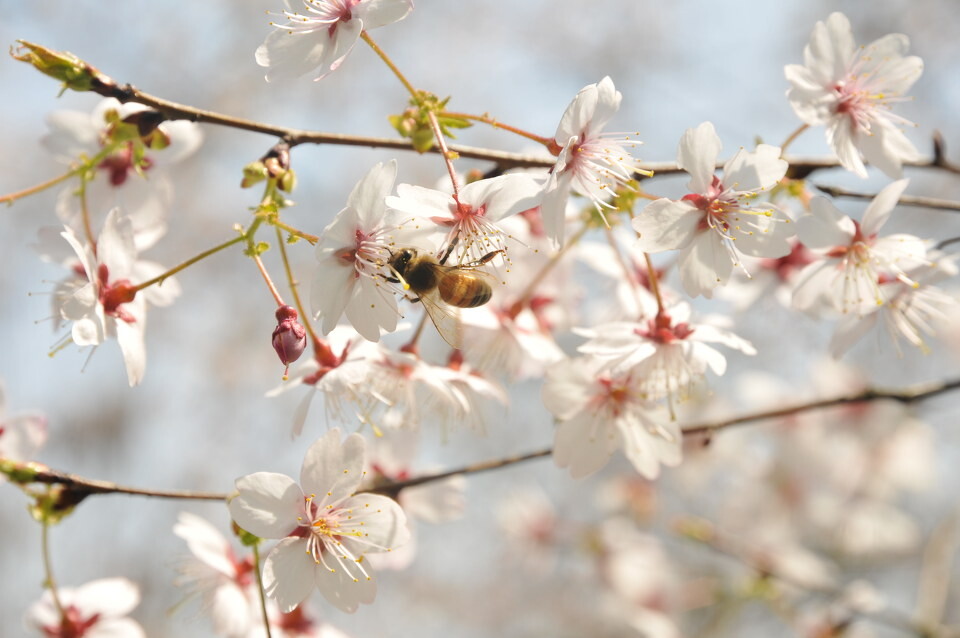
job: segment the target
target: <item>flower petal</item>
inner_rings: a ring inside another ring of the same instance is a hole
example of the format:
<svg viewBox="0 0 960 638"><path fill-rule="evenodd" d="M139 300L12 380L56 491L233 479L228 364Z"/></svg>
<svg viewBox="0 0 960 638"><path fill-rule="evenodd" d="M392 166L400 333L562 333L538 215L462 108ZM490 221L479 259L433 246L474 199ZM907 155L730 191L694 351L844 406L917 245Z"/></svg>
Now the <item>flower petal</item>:
<svg viewBox="0 0 960 638"><path fill-rule="evenodd" d="M266 558L263 568L264 593L276 600L283 613L288 613L307 598L314 588L314 571L323 568L317 565L306 550L307 542L304 538L290 538L282 539L270 552Z"/></svg>
<svg viewBox="0 0 960 638"><path fill-rule="evenodd" d="M315 494L319 501L335 502L351 495L357 488L362 480L365 450L365 440L356 433L350 435L341 443L341 431L334 427L312 444L305 455L300 475L300 481L306 494Z"/></svg>
<svg viewBox="0 0 960 638"><path fill-rule="evenodd" d="M267 472L258 472L237 479L235 484L239 494L229 502L229 510L232 518L240 527L262 538L284 538L298 526L298 519L304 516L304 493L293 479L285 475Z"/></svg>

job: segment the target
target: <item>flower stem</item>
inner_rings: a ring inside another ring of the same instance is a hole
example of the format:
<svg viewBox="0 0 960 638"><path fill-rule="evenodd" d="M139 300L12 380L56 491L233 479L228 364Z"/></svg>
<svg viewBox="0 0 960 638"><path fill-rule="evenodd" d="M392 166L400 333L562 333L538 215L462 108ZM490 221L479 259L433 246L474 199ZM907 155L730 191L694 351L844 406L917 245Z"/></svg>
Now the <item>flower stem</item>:
<svg viewBox="0 0 960 638"><path fill-rule="evenodd" d="M269 223L291 234L307 241L312 245L315 245L320 239L320 237L305 232L295 228L275 218L269 219Z"/></svg>
<svg viewBox="0 0 960 638"><path fill-rule="evenodd" d="M525 130L502 123L486 114L482 115L477 115L465 113L444 111L441 115L454 118L477 121L489 125L494 128L508 131L543 145L553 152L554 147L560 148L553 138L540 136ZM559 154L558 150L553 154Z"/></svg>
<svg viewBox="0 0 960 638"><path fill-rule="evenodd" d="M788 147L804 132L809 128L809 124L803 124L790 134L781 146L781 158L784 155Z"/></svg>
<svg viewBox="0 0 960 638"><path fill-rule="evenodd" d="M560 249L555 253L549 259L530 281L524 290L511 307L511 316L516 316L529 301L533 296L537 288L552 270L559 262L563 255L583 237L589 228L589 224L585 223L577 232L572 235Z"/></svg>
<svg viewBox="0 0 960 638"><path fill-rule="evenodd" d="M45 585L49 588L54 605L62 621L66 620L66 614L58 593L58 590L52 568L52 562L50 558L49 543L49 521L44 517L42 524L42 533L41 537L42 555L45 577Z"/></svg>
<svg viewBox="0 0 960 638"><path fill-rule="evenodd" d="M650 288L654 295L657 303L658 312L658 316L664 314L664 306L659 285L658 276L649 253L644 253L644 256L648 272L648 276L650 284Z"/></svg>
<svg viewBox="0 0 960 638"><path fill-rule="evenodd" d="M448 149L441 129L435 113L431 111L428 114L428 118L447 168L452 184L453 196L454 200L460 205L459 198L459 186L454 166L452 160L455 156Z"/></svg>
<svg viewBox="0 0 960 638"><path fill-rule="evenodd" d="M305 310L298 289L299 282L294 277L280 228L277 226L277 240L284 268L288 283L295 306L302 317L302 323L307 331L313 344L319 340L318 336L314 330L309 316Z"/></svg>
<svg viewBox="0 0 960 638"><path fill-rule="evenodd" d="M270 292L278 306L282 306L286 305L268 273L259 254L253 253L252 257L260 272Z"/></svg>
<svg viewBox="0 0 960 638"><path fill-rule="evenodd" d="M0 196L0 204L5 203L12 203L17 200L34 194L56 185L72 177L81 171L86 169L86 166L81 166L73 169L64 174L44 182L16 192Z"/></svg>
<svg viewBox="0 0 960 638"><path fill-rule="evenodd" d="M258 544L254 544L252 548L253 551L255 572L257 581L260 605L261 612L265 630L266 638L272 638L271 629L266 603L266 597L264 589L260 565L260 560Z"/></svg>
<svg viewBox="0 0 960 638"><path fill-rule="evenodd" d="M97 245L96 238L93 232L89 210L87 196L87 180L82 176L80 186L77 195L80 199L81 211L81 217L85 233L94 255L96 258L97 252Z"/></svg>
<svg viewBox="0 0 960 638"><path fill-rule="evenodd" d="M136 286L135 290L139 291L155 284L161 284L164 280L199 261L231 246L246 240L248 235L244 234L205 251L161 274Z"/></svg>
<svg viewBox="0 0 960 638"><path fill-rule="evenodd" d="M392 71L404 86L414 99L419 98L419 93L416 88L412 85L384 51L375 43L366 31L361 31L361 37L373 50Z"/></svg>
<svg viewBox="0 0 960 638"><path fill-rule="evenodd" d="M605 236L610 247L618 264L624 273L626 281L630 283L630 289L632 293L638 310L642 308L641 298L638 290L641 284L637 280L637 278L624 258L620 251L615 238L611 229L605 228Z"/></svg>

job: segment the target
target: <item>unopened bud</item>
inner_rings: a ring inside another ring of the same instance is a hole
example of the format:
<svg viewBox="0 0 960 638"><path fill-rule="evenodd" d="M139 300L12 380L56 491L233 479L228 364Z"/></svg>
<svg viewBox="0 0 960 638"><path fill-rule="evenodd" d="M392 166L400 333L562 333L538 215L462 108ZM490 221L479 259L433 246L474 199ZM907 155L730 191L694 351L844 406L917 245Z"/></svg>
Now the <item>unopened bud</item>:
<svg viewBox="0 0 960 638"><path fill-rule="evenodd" d="M293 307L285 305L278 308L275 314L278 324L272 335L272 344L281 361L285 365L284 378L286 378L289 369L289 365L299 359L307 345L306 331L304 327L298 320L298 313Z"/></svg>
<svg viewBox="0 0 960 638"><path fill-rule="evenodd" d="M63 90L70 89L77 91L94 91L104 95L109 95L109 89L116 89L116 82L70 52L54 51L45 47L22 40L16 40L19 44L16 50L11 49L11 56L20 61L28 62L41 72L63 82Z"/></svg>
<svg viewBox="0 0 960 638"><path fill-rule="evenodd" d="M268 178L268 172L267 168L262 161L259 160L248 164L243 169L243 177L241 184L241 188L247 188Z"/></svg>

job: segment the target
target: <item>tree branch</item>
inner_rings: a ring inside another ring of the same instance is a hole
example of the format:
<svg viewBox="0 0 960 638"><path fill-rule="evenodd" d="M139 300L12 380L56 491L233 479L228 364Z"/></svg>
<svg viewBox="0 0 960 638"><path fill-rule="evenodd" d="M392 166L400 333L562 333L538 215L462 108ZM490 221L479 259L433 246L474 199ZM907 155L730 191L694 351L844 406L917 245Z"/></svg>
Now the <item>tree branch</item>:
<svg viewBox="0 0 960 638"><path fill-rule="evenodd" d="M960 212L960 202L957 201L921 196L902 195L898 201L899 204L941 210ZM869 200L876 197L877 193L866 193L851 191L840 187L812 184L815 188L833 197L842 197Z"/></svg>

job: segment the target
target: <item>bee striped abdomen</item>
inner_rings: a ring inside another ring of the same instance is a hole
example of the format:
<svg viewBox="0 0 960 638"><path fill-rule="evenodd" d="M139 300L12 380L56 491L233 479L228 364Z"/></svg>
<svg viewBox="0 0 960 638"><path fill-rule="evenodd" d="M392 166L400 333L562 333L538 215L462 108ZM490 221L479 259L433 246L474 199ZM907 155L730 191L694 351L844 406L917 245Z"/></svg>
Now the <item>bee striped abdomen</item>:
<svg viewBox="0 0 960 638"><path fill-rule="evenodd" d="M438 285L438 289L441 299L448 304L462 308L471 308L483 305L489 301L492 296L492 290L487 281L476 275L465 272L460 272L453 275L449 274L441 278Z"/></svg>

